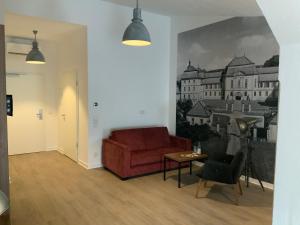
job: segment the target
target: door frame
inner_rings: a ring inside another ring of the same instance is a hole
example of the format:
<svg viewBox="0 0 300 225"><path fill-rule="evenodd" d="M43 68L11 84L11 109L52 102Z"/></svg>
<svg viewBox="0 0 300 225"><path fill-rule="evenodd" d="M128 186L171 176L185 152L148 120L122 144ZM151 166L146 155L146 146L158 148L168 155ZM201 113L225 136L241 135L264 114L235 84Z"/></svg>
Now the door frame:
<svg viewBox="0 0 300 225"><path fill-rule="evenodd" d="M76 150L76 158L75 162L78 163L79 163L79 117L79 93L80 89L79 88L78 76L78 72L76 69L72 69L70 70L63 70L60 74L62 75L67 73L71 73L75 74L75 78L76 96L76 144L75 142ZM64 151L60 151L62 154L74 161L75 160L66 155ZM61 116L60 114L59 117Z"/></svg>
<svg viewBox="0 0 300 225"><path fill-rule="evenodd" d="M21 152L11 152L12 144L10 133L10 129L13 130L17 130L12 128L10 123L10 119L9 118L7 122L8 126L8 155L10 156L14 156L34 153L45 152L49 151L49 146L47 146L46 141L46 122L45 118L47 102L46 104L46 97L43 91L44 85L46 80L44 74L38 73L23 73L26 75L18 75L6 76L6 89L9 95L10 94L11 94L16 97L14 97L14 107L16 111L18 107L17 95L15 95L14 90L16 90L16 88L11 88L9 79L11 78L16 79L23 79L21 78L30 79L41 79L36 83L38 83L37 87L41 89L41 93L38 94L43 96L42 97L42 101L37 101L40 103L38 108L34 111L32 115L38 115L38 110L42 110L42 118L40 122L42 122L43 123L42 128L38 133L42 135L38 137L35 136L34 141L35 143L37 139L42 139L43 145L43 147L31 149L32 150ZM11 92L10 89L14 89ZM38 119L35 116L34 119ZM21 132L25 134L25 131ZM23 91L25 92L25 88ZM17 125L20 126L20 124Z"/></svg>
<svg viewBox="0 0 300 225"><path fill-rule="evenodd" d="M7 126L7 122L6 101L6 73L5 64L6 66L5 57L5 26L2 24L0 24L0 188L7 196L9 199L9 179L8 156L8 149ZM9 209L5 215L0 217L0 224L10 224L10 220Z"/></svg>

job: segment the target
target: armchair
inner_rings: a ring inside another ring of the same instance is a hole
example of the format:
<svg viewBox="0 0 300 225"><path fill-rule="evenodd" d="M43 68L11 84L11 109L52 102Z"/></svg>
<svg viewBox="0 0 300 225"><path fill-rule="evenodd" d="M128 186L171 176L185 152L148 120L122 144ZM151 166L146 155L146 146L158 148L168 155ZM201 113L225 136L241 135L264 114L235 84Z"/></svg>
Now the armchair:
<svg viewBox="0 0 300 225"><path fill-rule="evenodd" d="M219 155L215 156L215 158L212 158L207 161L204 166L203 169L199 175L200 179L198 185L196 193L196 198L198 198L199 193L202 183L206 187L208 181L218 182L230 185L234 185L236 193L236 204L240 203L239 202L239 198L243 193L242 188L240 182L240 178L245 161L245 154L241 151L234 156L224 155L223 156Z"/></svg>

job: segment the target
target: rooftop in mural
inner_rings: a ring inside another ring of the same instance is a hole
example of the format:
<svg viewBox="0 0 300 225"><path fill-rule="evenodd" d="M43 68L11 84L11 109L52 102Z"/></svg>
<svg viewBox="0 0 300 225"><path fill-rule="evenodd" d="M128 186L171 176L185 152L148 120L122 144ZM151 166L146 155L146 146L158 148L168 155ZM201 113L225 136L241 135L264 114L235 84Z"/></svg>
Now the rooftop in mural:
<svg viewBox="0 0 300 225"><path fill-rule="evenodd" d="M200 102L196 103L194 107L189 111L187 115L190 116L197 116L206 118L210 117L211 113L208 108L203 101L198 101Z"/></svg>
<svg viewBox="0 0 300 225"><path fill-rule="evenodd" d="M246 65L253 65L254 63L249 59L245 56L241 56L243 57L234 57L232 61L228 64L228 67L232 67Z"/></svg>
<svg viewBox="0 0 300 225"><path fill-rule="evenodd" d="M199 72L199 70L195 68L195 67L191 65L191 61L190 60L186 70L183 72Z"/></svg>
<svg viewBox="0 0 300 225"><path fill-rule="evenodd" d="M245 75L245 76L258 75L261 77L261 81L266 81L270 79L270 81L274 81L278 80L278 74L279 68L275 66L276 67L264 67L260 65L256 65L249 59L245 56L241 57L237 57L233 58L231 62L230 62L226 68L224 65L224 68L210 71L201 70L200 68L196 69L196 67L192 66L190 60L187 68L182 75L178 77L179 80L192 79L198 79L217 78L221 78L224 73L227 77ZM202 81L206 83L210 81Z"/></svg>
<svg viewBox="0 0 300 225"><path fill-rule="evenodd" d="M235 102L232 100L199 100L194 106L188 113L187 115L190 116L208 117L213 113L218 113L231 114L232 112L232 106ZM244 105L244 110L243 114L248 115L264 116L266 113L270 113L270 108L266 106L260 104L256 101L241 101L241 106ZM242 108L238 109L242 112Z"/></svg>

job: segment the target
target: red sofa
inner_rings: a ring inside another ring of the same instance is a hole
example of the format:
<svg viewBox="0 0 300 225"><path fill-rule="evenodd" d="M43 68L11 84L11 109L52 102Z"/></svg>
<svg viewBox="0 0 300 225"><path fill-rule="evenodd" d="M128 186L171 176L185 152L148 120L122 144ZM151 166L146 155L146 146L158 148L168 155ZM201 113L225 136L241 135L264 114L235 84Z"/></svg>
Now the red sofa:
<svg viewBox="0 0 300 225"><path fill-rule="evenodd" d="M166 127L155 127L153 128L145 128L121 130L113 131L109 138L103 140L102 162L105 168L111 171L123 179L146 174L162 171L163 169L163 158L164 154L192 150L192 145L190 140L169 135L168 131ZM168 163L168 168L174 168L178 165L174 163Z"/></svg>

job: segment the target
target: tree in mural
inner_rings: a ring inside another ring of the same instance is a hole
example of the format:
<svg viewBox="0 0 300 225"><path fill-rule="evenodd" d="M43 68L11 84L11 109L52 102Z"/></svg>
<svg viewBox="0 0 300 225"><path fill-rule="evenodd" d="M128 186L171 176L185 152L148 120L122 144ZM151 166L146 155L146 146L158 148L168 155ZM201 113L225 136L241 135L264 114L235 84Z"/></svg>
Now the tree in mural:
<svg viewBox="0 0 300 225"><path fill-rule="evenodd" d="M279 66L279 55L274 55L273 57L268 60L264 63L264 67L274 67Z"/></svg>
<svg viewBox="0 0 300 225"><path fill-rule="evenodd" d="M200 141L203 141L208 139L210 134L211 134L210 128L207 124L201 125L192 125L187 121L186 117L189 111L193 108L193 104L191 100L181 100L177 102L177 114L176 112L177 125L176 129L177 131L177 135L191 139L194 144L195 144Z"/></svg>

